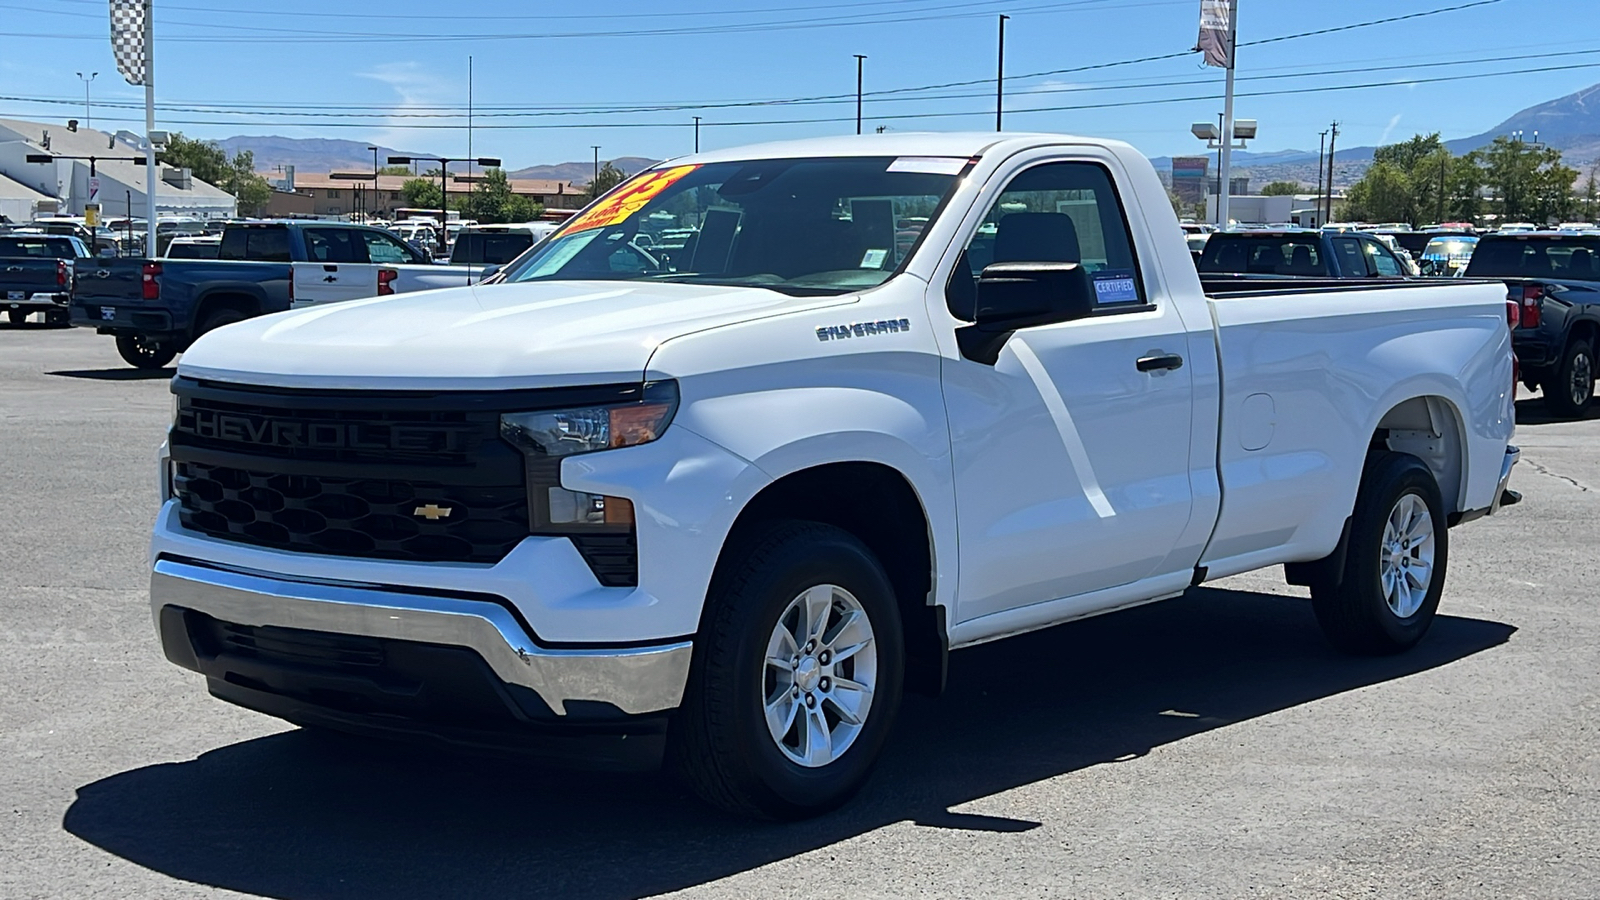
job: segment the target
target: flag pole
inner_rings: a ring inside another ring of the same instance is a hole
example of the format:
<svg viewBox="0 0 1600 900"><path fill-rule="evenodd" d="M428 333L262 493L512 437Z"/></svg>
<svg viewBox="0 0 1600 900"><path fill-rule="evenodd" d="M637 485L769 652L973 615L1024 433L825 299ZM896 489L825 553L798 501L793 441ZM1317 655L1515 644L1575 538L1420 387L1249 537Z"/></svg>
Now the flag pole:
<svg viewBox="0 0 1600 900"><path fill-rule="evenodd" d="M146 257L153 257L157 255L156 237L157 233L157 170L155 146L150 136L155 129L154 94L153 33L153 0L142 0L144 9L144 66L146 177L147 187L147 234Z"/></svg>
<svg viewBox="0 0 1600 900"><path fill-rule="evenodd" d="M1231 154L1234 132L1234 92L1237 45L1237 20L1238 0L1228 0L1229 9L1228 64L1226 69L1224 117L1219 166L1220 187L1218 201L1218 224L1220 228L1227 229L1230 216L1231 170Z"/></svg>

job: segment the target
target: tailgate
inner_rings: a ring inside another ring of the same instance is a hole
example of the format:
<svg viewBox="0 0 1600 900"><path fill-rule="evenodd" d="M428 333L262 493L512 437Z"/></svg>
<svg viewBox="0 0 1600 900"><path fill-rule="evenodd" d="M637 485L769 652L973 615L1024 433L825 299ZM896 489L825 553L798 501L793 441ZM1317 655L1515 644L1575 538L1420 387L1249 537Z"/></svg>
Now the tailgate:
<svg viewBox="0 0 1600 900"><path fill-rule="evenodd" d="M87 260L75 267L72 292L74 301L84 300L91 301L107 300L124 301L141 299L143 270L145 261L141 259L118 259L114 260L93 261Z"/></svg>
<svg viewBox="0 0 1600 900"><path fill-rule="evenodd" d="M293 290L293 307L298 308L306 306L374 297L378 295L378 267L371 264L357 263L294 262L292 266Z"/></svg>
<svg viewBox="0 0 1600 900"><path fill-rule="evenodd" d="M0 260L0 289L6 292L0 295L0 299L24 300L31 293L55 293L65 289L58 283L58 265L55 259L21 259L11 258Z"/></svg>

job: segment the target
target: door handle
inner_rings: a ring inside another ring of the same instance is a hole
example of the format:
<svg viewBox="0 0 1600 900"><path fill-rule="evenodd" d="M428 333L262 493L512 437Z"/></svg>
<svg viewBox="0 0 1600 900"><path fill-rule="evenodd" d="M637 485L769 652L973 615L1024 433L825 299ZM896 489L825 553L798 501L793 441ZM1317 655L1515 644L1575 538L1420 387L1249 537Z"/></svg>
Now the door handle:
<svg viewBox="0 0 1600 900"><path fill-rule="evenodd" d="M1158 370L1175 370L1182 367L1184 361L1181 355L1173 354L1164 354L1143 357L1138 359L1136 363L1137 369L1142 372L1150 372Z"/></svg>

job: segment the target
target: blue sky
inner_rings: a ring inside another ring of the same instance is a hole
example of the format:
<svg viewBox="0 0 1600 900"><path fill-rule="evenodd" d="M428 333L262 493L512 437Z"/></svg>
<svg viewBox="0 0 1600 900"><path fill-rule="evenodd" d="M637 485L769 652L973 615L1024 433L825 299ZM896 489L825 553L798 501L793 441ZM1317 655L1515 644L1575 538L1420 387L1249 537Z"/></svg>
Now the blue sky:
<svg viewBox="0 0 1600 900"><path fill-rule="evenodd" d="M464 5L422 0L157 0L157 103L188 108L158 111L158 126L210 139L245 134L348 138L438 154L465 155L468 55L473 56L474 153L518 165L588 159L597 143L603 156L675 156L693 149L692 115L703 116L703 148L854 131L855 53L865 54L866 130L992 130L997 14L1008 13L1007 75L1058 72L1007 81L1007 129L1061 131L1121 138L1152 156L1202 151L1187 127L1221 111L1222 72L1199 66L1199 55L1083 70L1142 57L1181 53L1194 45L1200 0L696 0L692 2L475 0ZM1519 109L1600 82L1600 0L1502 0L1438 15L1240 48L1240 94L1383 82L1411 82L1356 90L1240 97L1237 115L1260 120L1256 150L1314 149L1329 120L1341 119L1341 146L1354 147L1436 130L1453 139L1484 131ZM100 71L92 87L96 127L139 128L143 112L104 104L141 102L142 92L116 75L109 44L106 0L0 0L0 96L0 116L56 121L82 116L82 85L74 72ZM1471 0L1240 0L1240 42L1254 41L1461 5ZM571 109L685 105L847 96L805 104L578 114ZM870 93L981 79L974 85L883 95ZM838 119L784 124L730 124L795 119ZM1557 66L1582 67L1520 74L1497 74ZM917 120L889 116L964 113ZM1029 107L1097 107L1033 112Z"/></svg>

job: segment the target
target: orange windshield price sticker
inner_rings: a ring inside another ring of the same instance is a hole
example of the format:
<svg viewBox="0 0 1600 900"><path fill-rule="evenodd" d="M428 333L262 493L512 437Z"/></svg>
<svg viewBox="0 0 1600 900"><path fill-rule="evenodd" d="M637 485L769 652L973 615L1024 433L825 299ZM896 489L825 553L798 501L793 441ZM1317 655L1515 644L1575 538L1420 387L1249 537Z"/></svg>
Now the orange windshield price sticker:
<svg viewBox="0 0 1600 900"><path fill-rule="evenodd" d="M667 188L696 169L697 165L688 165L641 173L590 209L571 220L561 231L566 234L614 225L627 220Z"/></svg>

